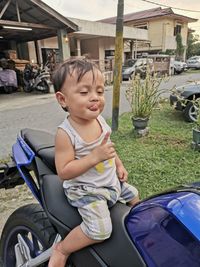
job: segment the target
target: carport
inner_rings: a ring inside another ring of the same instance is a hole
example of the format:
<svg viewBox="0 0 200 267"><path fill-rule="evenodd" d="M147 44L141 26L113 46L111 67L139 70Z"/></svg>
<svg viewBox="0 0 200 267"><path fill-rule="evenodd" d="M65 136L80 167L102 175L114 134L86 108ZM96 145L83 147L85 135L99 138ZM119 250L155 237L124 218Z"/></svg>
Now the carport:
<svg viewBox="0 0 200 267"><path fill-rule="evenodd" d="M78 26L73 22L63 16L48 6L40 0L2 0L0 3L0 51L12 49L17 51L17 58L22 59L29 59L27 42L34 41L35 45L36 52L37 58L37 63L41 63L41 51L38 40L57 36L58 40L58 46L60 51L59 56L60 62L70 56L70 52L69 43L65 41L67 34L78 30Z"/></svg>

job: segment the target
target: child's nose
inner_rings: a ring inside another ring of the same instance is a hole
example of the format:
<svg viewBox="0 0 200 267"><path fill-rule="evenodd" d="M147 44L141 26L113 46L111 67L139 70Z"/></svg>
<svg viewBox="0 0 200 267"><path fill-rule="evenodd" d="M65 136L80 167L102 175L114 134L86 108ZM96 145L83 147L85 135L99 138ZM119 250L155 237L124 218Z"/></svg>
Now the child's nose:
<svg viewBox="0 0 200 267"><path fill-rule="evenodd" d="M91 94L91 99L92 101L96 101L100 98L99 97L98 93L94 92Z"/></svg>

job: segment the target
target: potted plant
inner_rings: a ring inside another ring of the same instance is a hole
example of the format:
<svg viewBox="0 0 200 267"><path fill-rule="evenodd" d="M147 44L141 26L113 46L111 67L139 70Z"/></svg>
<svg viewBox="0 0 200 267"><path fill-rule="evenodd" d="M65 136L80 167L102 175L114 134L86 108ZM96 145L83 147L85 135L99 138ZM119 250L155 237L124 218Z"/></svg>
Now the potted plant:
<svg viewBox="0 0 200 267"><path fill-rule="evenodd" d="M146 75L143 81L142 78L141 80L140 75L135 75L131 81L130 85L126 91L126 97L131 107L132 114L131 117L133 124L135 130L138 135L143 136L147 134L148 134L149 130L147 127L149 119L151 115L153 110L157 104L159 100L160 96L163 91L164 90L159 90L159 86L161 82L163 79L162 78L158 78L155 73L152 77L149 70L147 66Z"/></svg>

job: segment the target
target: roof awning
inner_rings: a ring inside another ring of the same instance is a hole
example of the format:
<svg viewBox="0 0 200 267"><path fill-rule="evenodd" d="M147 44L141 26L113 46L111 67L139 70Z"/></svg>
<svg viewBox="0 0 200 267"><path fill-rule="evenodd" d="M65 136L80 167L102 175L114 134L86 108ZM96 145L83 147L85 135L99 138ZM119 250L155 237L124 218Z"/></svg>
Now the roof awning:
<svg viewBox="0 0 200 267"><path fill-rule="evenodd" d="M24 42L38 40L56 36L58 29L66 29L67 33L68 32L78 31L78 26L73 22L63 16L41 1L39 0L2 0L0 3L0 35L1 41L6 40L4 41L14 40L18 42Z"/></svg>
<svg viewBox="0 0 200 267"><path fill-rule="evenodd" d="M76 30L72 35L77 37L81 39L84 39L98 37L111 37L115 38L116 36L116 25L106 23L91 21L74 18L67 18L71 21L72 21L77 25L78 25L79 29L76 33ZM148 32L147 30L130 27L124 26L123 29L123 38L126 40L140 40L144 41L144 40L148 41Z"/></svg>

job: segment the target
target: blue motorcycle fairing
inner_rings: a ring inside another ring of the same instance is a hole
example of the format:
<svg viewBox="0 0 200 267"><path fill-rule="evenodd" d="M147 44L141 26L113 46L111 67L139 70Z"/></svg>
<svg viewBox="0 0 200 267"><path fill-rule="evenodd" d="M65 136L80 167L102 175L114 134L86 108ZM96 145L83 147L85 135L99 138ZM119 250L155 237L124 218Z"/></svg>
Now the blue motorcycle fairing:
<svg viewBox="0 0 200 267"><path fill-rule="evenodd" d="M131 210L125 221L126 226L128 233L142 255L145 261L149 267L159 267L163 266L178 267L186 267L190 266L195 267L200 267L200 195L189 191L183 191L185 192L170 193L149 199L141 203Z"/></svg>
<svg viewBox="0 0 200 267"><path fill-rule="evenodd" d="M32 150L26 143L21 136L18 136L17 139L16 143L12 146L12 152L14 160L16 164L18 170L21 176L25 181L28 186L35 197L39 202L42 205L40 194L39 190L36 184L31 176L23 167L30 165L35 157L35 154Z"/></svg>

